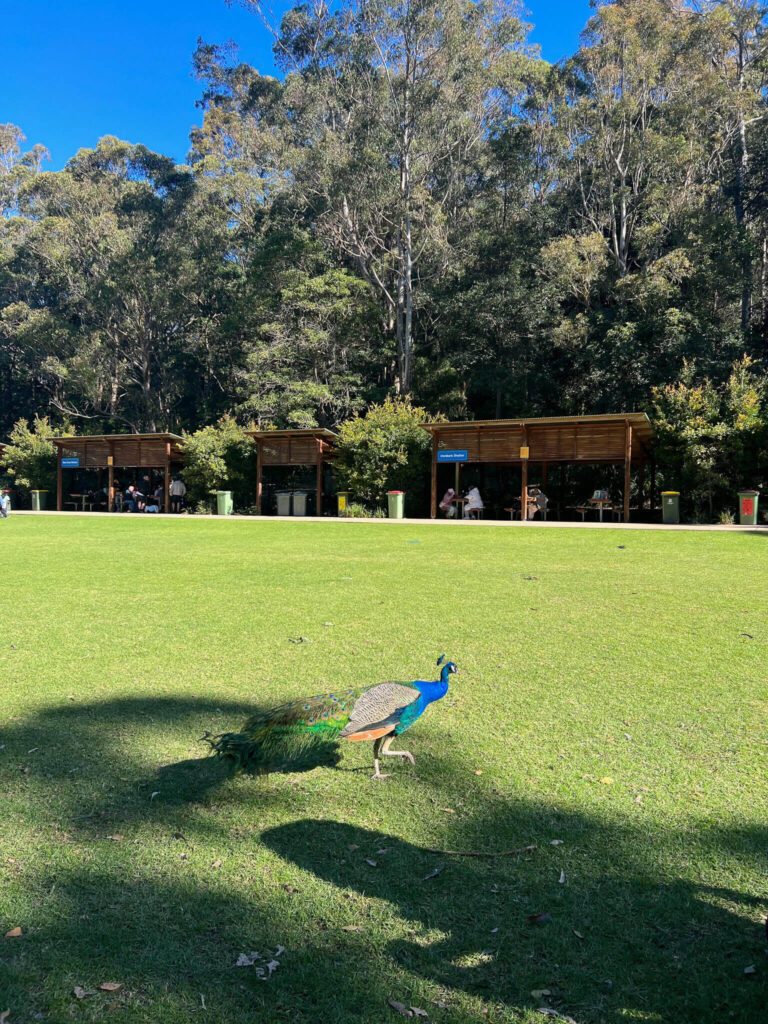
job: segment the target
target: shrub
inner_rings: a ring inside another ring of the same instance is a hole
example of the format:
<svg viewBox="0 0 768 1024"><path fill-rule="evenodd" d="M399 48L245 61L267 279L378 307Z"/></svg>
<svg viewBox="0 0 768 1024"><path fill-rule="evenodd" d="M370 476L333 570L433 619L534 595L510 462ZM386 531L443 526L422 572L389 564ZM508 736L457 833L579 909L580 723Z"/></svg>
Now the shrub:
<svg viewBox="0 0 768 1024"><path fill-rule="evenodd" d="M36 416L31 427L26 419L19 419L10 431L9 442L0 458L0 469L5 469L11 485L20 495L26 497L31 489L56 491L57 449L49 439L59 434L49 423L47 417L40 418Z"/></svg>
<svg viewBox="0 0 768 1024"><path fill-rule="evenodd" d="M387 518L387 512L380 508L375 508L372 510L360 503L356 502L350 502L347 507L343 517L352 518Z"/></svg>
<svg viewBox="0 0 768 1024"><path fill-rule="evenodd" d="M722 387L717 387L708 379L697 378L694 364L686 362L679 382L654 390L654 422L657 438L657 452L663 471L665 485L680 490L687 517L697 521L715 521L721 511L727 511L735 502L737 489L745 487L762 488L768 476L766 446L768 442L768 405L765 379L754 362L746 356L733 365L730 377Z"/></svg>
<svg viewBox="0 0 768 1024"><path fill-rule="evenodd" d="M361 504L376 508L386 504L386 491L397 489L405 491L406 516L425 512L429 485L429 457L431 446L431 436L419 426L433 419L424 409L412 406L406 401L387 399L383 404L371 406L365 416L356 416L341 425L334 464L334 470L340 489L348 489Z"/></svg>
<svg viewBox="0 0 768 1024"><path fill-rule="evenodd" d="M213 507L213 497L217 490L232 490L235 507L252 504L256 486L256 467L257 447L254 441L232 417L225 416L214 426L207 426L190 435L186 435L182 446L185 459L184 479L188 489L188 503L192 506Z"/></svg>

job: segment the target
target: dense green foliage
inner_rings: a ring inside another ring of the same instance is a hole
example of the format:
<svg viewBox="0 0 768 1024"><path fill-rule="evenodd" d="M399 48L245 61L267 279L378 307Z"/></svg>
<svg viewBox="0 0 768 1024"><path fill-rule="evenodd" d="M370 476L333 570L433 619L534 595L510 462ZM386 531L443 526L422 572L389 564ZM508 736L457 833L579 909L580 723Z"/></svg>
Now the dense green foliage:
<svg viewBox="0 0 768 1024"><path fill-rule="evenodd" d="M11 487L25 496L30 489L47 490L56 490L56 447L49 439L60 434L49 425L47 417L40 418L36 416L32 426L24 419L19 420L13 427L9 436L9 442L0 454L0 472L7 476Z"/></svg>
<svg viewBox="0 0 768 1024"><path fill-rule="evenodd" d="M387 399L383 404L370 406L365 416L355 416L341 425L334 464L334 473L340 489L345 489L371 509L387 508L387 490L405 490L406 515L417 515L423 512L429 476L430 435L419 426L431 418L424 409L412 406L406 402Z"/></svg>
<svg viewBox="0 0 768 1024"><path fill-rule="evenodd" d="M239 508L253 504L257 453L256 443L231 416L225 416L214 426L207 426L185 437L183 448L185 460L184 479L188 489L187 501L193 506L200 505L212 509L215 505L215 491L220 490L232 490L235 505Z"/></svg>
<svg viewBox="0 0 768 1024"><path fill-rule="evenodd" d="M280 78L261 75L231 48L200 42L194 57L203 113L185 166L111 137L75 155L60 173L44 173L42 147L24 151L21 131L7 124L0 137L0 436L19 418L46 411L93 429L195 430L228 413L263 426L332 426L395 393L452 418L654 410L657 392L686 377L686 387L723 389L744 355L762 377L768 352L768 37L762 0L619 0L597 3L576 54L554 66L539 58L516 0L349 0L338 5L298 4L273 28ZM765 449L754 431L746 435L755 484L768 483Z"/></svg>
<svg viewBox="0 0 768 1024"><path fill-rule="evenodd" d="M582 1024L757 1024L765 1018L766 957L762 919L768 909L765 583L768 555L765 536L482 526L464 530L428 526L155 518L11 517L0 522L7 599L0 603L0 950L0 1004L10 1024L30 1021L141 1024L397 1024L389 999L425 1010L433 1024L543 1024L542 1005ZM339 766L262 780L230 777L208 758L202 734L238 728L250 714L299 697L386 680L434 679L436 657L445 650L460 665L447 698L432 706L407 735L416 765L393 763L389 781L371 783L371 744L345 744ZM240 953L274 951L286 947L269 982L236 963ZM508 857L446 857L433 849L489 853L536 847ZM123 985L115 994L97 989L104 982Z"/></svg>

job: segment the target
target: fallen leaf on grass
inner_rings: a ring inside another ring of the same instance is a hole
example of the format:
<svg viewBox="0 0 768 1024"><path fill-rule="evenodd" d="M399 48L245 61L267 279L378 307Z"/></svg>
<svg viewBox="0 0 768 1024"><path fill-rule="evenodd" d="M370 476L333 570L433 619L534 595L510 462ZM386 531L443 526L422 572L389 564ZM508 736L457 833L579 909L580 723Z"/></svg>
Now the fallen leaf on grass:
<svg viewBox="0 0 768 1024"><path fill-rule="evenodd" d="M433 1004L442 1009L446 1009L448 1008L448 1004L442 1001L436 1000L432 1000Z"/></svg>
<svg viewBox="0 0 768 1024"><path fill-rule="evenodd" d="M551 994L550 990L544 989L539 990L535 990L531 991L531 996L535 999L540 999L546 996L550 996Z"/></svg>
<svg viewBox="0 0 768 1024"><path fill-rule="evenodd" d="M565 883L566 877L564 870L560 872L559 883L561 884Z"/></svg>
<svg viewBox="0 0 768 1024"><path fill-rule="evenodd" d="M474 771L474 774L479 776L483 774L483 770L482 770L479 769Z"/></svg>
<svg viewBox="0 0 768 1024"><path fill-rule="evenodd" d="M551 914L547 912L539 914L529 915L528 920L531 924L541 924L551 922Z"/></svg>
<svg viewBox="0 0 768 1024"><path fill-rule="evenodd" d="M153 791L150 796L150 800L153 800L156 796L160 795L160 791Z"/></svg>
<svg viewBox="0 0 768 1024"><path fill-rule="evenodd" d="M0 1013L0 1024L4 1024L8 1021L10 1010L8 1009Z"/></svg>
<svg viewBox="0 0 768 1024"><path fill-rule="evenodd" d="M291 885L287 884L283 884L282 887L287 893L294 894L300 892L297 888Z"/></svg>
<svg viewBox="0 0 768 1024"><path fill-rule="evenodd" d="M410 1008L414 1016L418 1017L422 1017L426 1018L428 1016L427 1012L420 1008L412 1006Z"/></svg>
<svg viewBox="0 0 768 1024"><path fill-rule="evenodd" d="M634 803L638 805L642 805L643 804L643 800L642 795L639 795L635 797Z"/></svg>
<svg viewBox="0 0 768 1024"><path fill-rule="evenodd" d="M296 644L300 644L309 643L313 642L309 638L301 636L296 637L288 637L289 642Z"/></svg>
<svg viewBox="0 0 768 1024"><path fill-rule="evenodd" d="M377 867L378 866L376 861L372 859L368 858L366 858L366 863L373 867Z"/></svg>
<svg viewBox="0 0 768 1024"><path fill-rule="evenodd" d="M358 844L348 844L348 850L350 851L354 851L358 849L359 848Z"/></svg>
<svg viewBox="0 0 768 1024"><path fill-rule="evenodd" d="M412 1011L405 1005L393 999L388 999L388 1004L400 1014L407 1017L412 1017L413 1015Z"/></svg>
<svg viewBox="0 0 768 1024"><path fill-rule="evenodd" d="M363 930L361 925L347 925L346 926L342 926L342 930L350 932L360 932Z"/></svg>
<svg viewBox="0 0 768 1024"><path fill-rule="evenodd" d="M124 837L120 834L114 834L109 836L108 834L107 839L117 842L122 841Z"/></svg>
<svg viewBox="0 0 768 1024"><path fill-rule="evenodd" d="M98 986L100 990L108 992L115 992L119 991L123 987L122 983L108 982L104 982Z"/></svg>
<svg viewBox="0 0 768 1024"><path fill-rule="evenodd" d="M444 807L440 809L446 813L454 814L457 812L453 809L448 807Z"/></svg>
<svg viewBox="0 0 768 1024"><path fill-rule="evenodd" d="M222 866L222 862L219 858L213 862L211 866L214 868L218 868Z"/></svg>
<svg viewBox="0 0 768 1024"><path fill-rule="evenodd" d="M574 935L578 938L583 940L584 939L584 935L578 931L574 929L572 929Z"/></svg>
<svg viewBox="0 0 768 1024"><path fill-rule="evenodd" d="M388 852L388 848L381 848L383 849L378 849L376 852L377 855L384 855Z"/></svg>
<svg viewBox="0 0 768 1024"><path fill-rule="evenodd" d="M613 778L607 776L600 778L599 783L605 785L612 785L614 781Z"/></svg>
<svg viewBox="0 0 768 1024"><path fill-rule="evenodd" d="M555 839L550 842L550 845L554 846L558 846L563 844L564 841L563 841L559 839Z"/></svg>
<svg viewBox="0 0 768 1024"><path fill-rule="evenodd" d="M744 969L744 974L747 975L751 975L756 973L756 969L754 965L750 965Z"/></svg>
<svg viewBox="0 0 768 1024"><path fill-rule="evenodd" d="M424 877L424 881L434 878L442 872L444 868L444 865L440 865L434 869L434 870Z"/></svg>
<svg viewBox="0 0 768 1024"><path fill-rule="evenodd" d="M5 938L11 938L20 937L23 933L21 927L16 926L5 933Z"/></svg>
<svg viewBox="0 0 768 1024"><path fill-rule="evenodd" d="M93 991L88 991L76 985L73 991L76 998L80 1000L95 994Z"/></svg>

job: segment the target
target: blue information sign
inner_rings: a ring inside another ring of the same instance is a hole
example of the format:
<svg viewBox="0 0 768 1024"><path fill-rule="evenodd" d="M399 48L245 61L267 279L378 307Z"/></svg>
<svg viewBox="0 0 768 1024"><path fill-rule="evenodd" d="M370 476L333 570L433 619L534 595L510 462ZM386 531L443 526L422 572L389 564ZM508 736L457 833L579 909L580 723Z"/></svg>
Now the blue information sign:
<svg viewBox="0 0 768 1024"><path fill-rule="evenodd" d="M61 459L61 464L62 468L79 468L80 464L80 460L79 457L68 457Z"/></svg>
<svg viewBox="0 0 768 1024"><path fill-rule="evenodd" d="M468 457L468 450L439 450L437 454L437 461L441 463L447 463L466 462Z"/></svg>

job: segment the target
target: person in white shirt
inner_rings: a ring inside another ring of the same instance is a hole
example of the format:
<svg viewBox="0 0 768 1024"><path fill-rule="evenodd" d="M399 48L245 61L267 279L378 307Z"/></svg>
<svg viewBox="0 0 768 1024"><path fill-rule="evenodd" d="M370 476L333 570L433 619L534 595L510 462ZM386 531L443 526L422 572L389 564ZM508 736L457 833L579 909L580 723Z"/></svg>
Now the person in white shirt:
<svg viewBox="0 0 768 1024"><path fill-rule="evenodd" d="M485 508L479 491L477 486L473 485L468 491L466 495L466 503L464 507L463 518L475 518L477 514Z"/></svg>
<svg viewBox="0 0 768 1024"><path fill-rule="evenodd" d="M182 480L176 475L172 481L169 488L171 512L180 512L184 498L186 494L186 487Z"/></svg>

